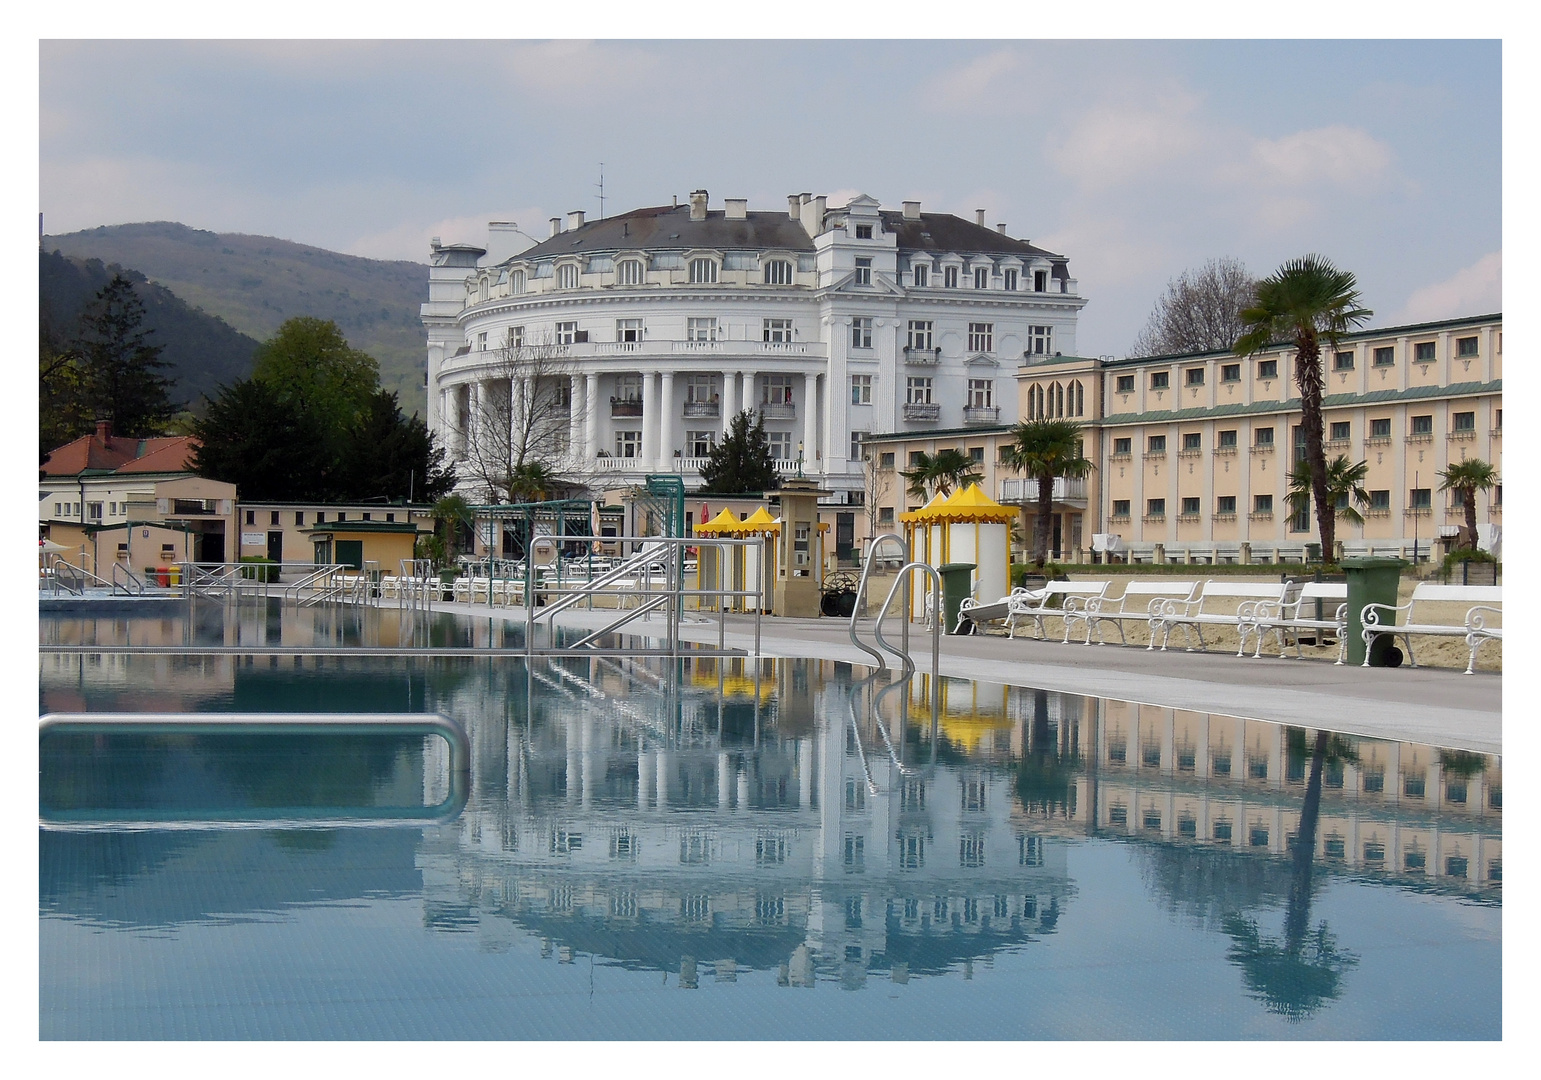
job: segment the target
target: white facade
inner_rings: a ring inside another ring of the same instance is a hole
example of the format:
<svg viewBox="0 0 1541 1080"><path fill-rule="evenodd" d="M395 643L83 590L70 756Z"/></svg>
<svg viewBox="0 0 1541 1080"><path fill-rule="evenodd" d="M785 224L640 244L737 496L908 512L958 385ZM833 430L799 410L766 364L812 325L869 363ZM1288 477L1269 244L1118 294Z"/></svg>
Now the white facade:
<svg viewBox="0 0 1541 1080"><path fill-rule="evenodd" d="M559 467L600 489L649 473L676 472L697 489L701 461L740 409L758 409L783 472L801 470L837 492L861 493L861 466L853 435L1012 423L1016 418L1015 370L1025 354L1074 354L1080 297L1065 258L983 225L944 214L921 214L918 202L891 212L866 195L831 209L822 197L790 196L786 211L749 211L743 199L709 211L706 192L695 192L687 205L646 208L585 224L580 212L551 221L551 237L508 256L514 227L493 222L487 248L434 244L424 321L428 331L429 426L453 456L466 456L467 418L482 415L483 395L528 392L509 378L508 342L557 345L561 395L571 409Z"/></svg>

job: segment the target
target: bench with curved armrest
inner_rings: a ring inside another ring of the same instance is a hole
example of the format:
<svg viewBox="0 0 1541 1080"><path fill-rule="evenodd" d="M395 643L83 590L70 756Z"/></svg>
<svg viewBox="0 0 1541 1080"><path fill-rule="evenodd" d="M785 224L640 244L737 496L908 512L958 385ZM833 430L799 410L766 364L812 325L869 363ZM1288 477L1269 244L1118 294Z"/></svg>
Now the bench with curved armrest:
<svg viewBox="0 0 1541 1080"><path fill-rule="evenodd" d="M1062 643L1068 643L1071 624L1065 607L1074 599L1087 600L1104 595L1111 582L1104 581L1050 581L1041 590L1008 598L1007 631L1012 638L1018 621L1030 621L1036 628L1039 641L1046 638L1044 618L1051 615L1064 617L1065 621L1065 635Z"/></svg>
<svg viewBox="0 0 1541 1080"><path fill-rule="evenodd" d="M1346 653L1348 604L1346 583L1307 582L1293 599L1278 603L1268 600L1244 603L1238 607L1238 615L1249 621L1256 635L1255 658L1260 657L1264 639L1269 632L1275 635L1280 658L1284 658L1287 638L1293 640L1298 658L1305 658L1299 641L1303 633L1334 634L1338 643L1337 665L1343 665ZM1321 608L1324 617L1317 618L1318 601L1324 602Z"/></svg>
<svg viewBox="0 0 1541 1080"><path fill-rule="evenodd" d="M1371 646L1381 635L1401 636L1406 645L1408 658L1413 667L1417 666L1412 646L1412 636L1459 637L1466 641L1470 653L1465 674L1472 674L1477 650L1484 641L1501 639L1501 626L1495 625L1495 617L1501 617L1501 586L1474 586L1440 585L1424 582L1416 586L1407 604L1395 606L1375 603L1365 605L1361 613L1362 636L1365 643L1365 658L1363 666L1369 666ZM1428 611L1431 605L1452 603L1469 605L1461 624L1434 620L1435 616ZM1398 624L1396 619L1399 612L1406 612L1406 622Z"/></svg>
<svg viewBox="0 0 1541 1080"><path fill-rule="evenodd" d="M1035 595L1033 591L1020 586L1011 590L1008 595L990 603L980 603L972 597L964 598L960 606L959 622L955 630L960 632L965 620L972 624L975 633L987 624L1006 620L1010 614L1009 603L1013 598Z"/></svg>
<svg viewBox="0 0 1541 1080"><path fill-rule="evenodd" d="M1161 651L1166 651L1172 630L1179 627L1184 631L1185 651L1193 651L1192 636L1197 633L1200 652L1208 649L1203 634L1204 626L1236 629L1239 635L1238 656L1243 656L1248 634L1258 632L1252 616L1260 601L1280 606L1289 601L1298 585L1292 582L1269 584L1212 580L1205 583L1197 599L1157 601L1152 607L1150 620L1152 629L1150 649L1154 649L1157 637L1162 638Z"/></svg>
<svg viewBox="0 0 1541 1080"><path fill-rule="evenodd" d="M1073 622L1085 622L1085 645L1091 645L1093 632L1097 635L1099 645L1105 645L1102 628L1109 623L1119 631L1121 644L1128 645L1123 627L1127 621L1151 625L1154 633L1152 618L1156 605L1163 600L1187 601L1194 598L1201 584L1196 581L1162 581L1130 580L1121 595L1115 598L1105 595L1067 598L1063 615L1066 621L1067 640Z"/></svg>

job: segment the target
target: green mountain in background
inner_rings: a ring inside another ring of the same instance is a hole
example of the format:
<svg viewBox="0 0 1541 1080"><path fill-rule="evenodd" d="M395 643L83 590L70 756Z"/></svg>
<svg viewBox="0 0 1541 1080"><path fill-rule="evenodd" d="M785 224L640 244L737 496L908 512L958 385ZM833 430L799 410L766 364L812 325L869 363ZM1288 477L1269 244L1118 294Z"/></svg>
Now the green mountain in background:
<svg viewBox="0 0 1541 1080"><path fill-rule="evenodd" d="M271 237L201 231L172 221L108 226L43 239L44 250L134 268L190 304L220 318L242 333L264 341L288 318L304 315L335 321L351 345L368 353L379 362L381 387L397 391L403 412L425 412L426 335L418 312L427 295L427 266L416 262L363 259Z"/></svg>
<svg viewBox="0 0 1541 1080"><path fill-rule="evenodd" d="M201 414L204 396L215 397L220 386L250 375L258 341L232 328L224 320L192 307L164 286L149 281L139 271L94 259L71 258L57 251L40 252L39 302L41 323L61 347L78 333L80 315L118 272L131 281L145 309L144 326L152 332L149 343L162 346L161 359L170 366L161 373L172 382L170 398Z"/></svg>

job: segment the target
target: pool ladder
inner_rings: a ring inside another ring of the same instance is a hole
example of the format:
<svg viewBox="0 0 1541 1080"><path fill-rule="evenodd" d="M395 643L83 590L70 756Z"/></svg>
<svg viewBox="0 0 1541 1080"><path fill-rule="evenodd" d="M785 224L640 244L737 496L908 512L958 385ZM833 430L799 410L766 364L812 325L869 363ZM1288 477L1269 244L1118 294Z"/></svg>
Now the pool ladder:
<svg viewBox="0 0 1541 1080"><path fill-rule="evenodd" d="M857 751L870 793L877 794L879 789L872 775L862 743L857 718L858 700L889 667L884 651L898 659L903 674L871 696L870 704L871 718L884 743L891 762L902 776L919 776L920 770L905 764L895 747L881 715L881 704L884 698L901 688L906 690L900 714L900 734L902 743L908 703L907 689L917 667L909 653L910 582L913 571L926 574L931 611L942 611L942 589L939 573L928 564L910 559L909 544L898 534L888 533L876 537L869 543L849 622L849 637L856 647L874 658L876 667L872 674L852 687L848 705L848 712ZM898 547L901 567L873 622L875 648L861 639L859 628L863 602L874 565L885 542L891 542ZM935 753L940 701L940 636L942 620L934 617L930 620L931 644L931 670L929 704L932 746ZM896 596L901 597L902 614L900 643L897 647L883 634L883 626Z"/></svg>

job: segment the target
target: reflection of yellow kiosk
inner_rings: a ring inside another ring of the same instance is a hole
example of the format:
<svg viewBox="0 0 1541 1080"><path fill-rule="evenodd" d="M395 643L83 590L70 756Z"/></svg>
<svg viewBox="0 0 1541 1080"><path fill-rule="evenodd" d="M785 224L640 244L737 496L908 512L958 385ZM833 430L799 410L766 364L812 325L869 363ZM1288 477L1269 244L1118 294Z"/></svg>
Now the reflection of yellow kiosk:
<svg viewBox="0 0 1541 1080"><path fill-rule="evenodd" d="M936 568L948 563L974 563L976 568L971 574L971 593L980 603L990 603L1008 594L1010 577L1009 528L1019 511L991 500L976 482L946 498L935 497L921 509L900 515L913 558ZM912 617L924 617L927 592L925 576L916 572L911 585Z"/></svg>
<svg viewBox="0 0 1541 1080"><path fill-rule="evenodd" d="M774 582L772 558L761 559L761 549L751 545L727 547L701 546L697 556L697 587L741 591L758 588L762 594L762 610L769 610ZM726 508L714 518L695 527L694 535L745 538L763 536L770 540L765 549L768 555L773 549L773 539L780 530L780 524L762 506L742 521ZM753 602L748 596L724 599L729 611L751 611ZM700 608L717 611L718 598L700 597Z"/></svg>

